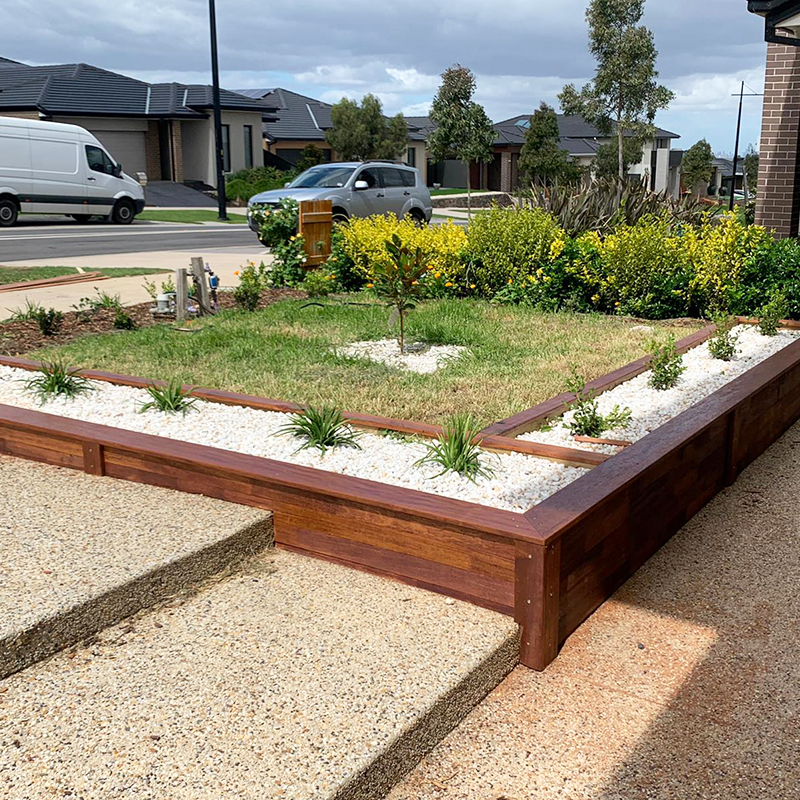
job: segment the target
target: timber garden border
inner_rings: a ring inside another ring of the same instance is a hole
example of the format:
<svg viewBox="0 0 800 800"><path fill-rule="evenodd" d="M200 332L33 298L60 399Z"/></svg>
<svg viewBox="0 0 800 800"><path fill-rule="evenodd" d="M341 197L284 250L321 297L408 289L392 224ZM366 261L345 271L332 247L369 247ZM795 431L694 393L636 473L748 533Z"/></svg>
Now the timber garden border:
<svg viewBox="0 0 800 800"><path fill-rule="evenodd" d="M589 453L594 463L581 462L588 452L563 448L535 453L512 437L562 413L572 397L564 394L484 430L488 449L517 451L591 468L590 472L522 514L353 477L0 404L0 453L174 489L272 510L278 546L390 577L515 616L522 629L520 659L524 665L541 670L555 658L562 642L606 599L699 510L800 417L800 339L612 457ZM214 390L194 389L194 393L205 400L284 412L297 411L294 404ZM353 425L436 437L440 427L349 413ZM591 382L597 394L647 370L646 358ZM130 386L146 386L154 381L92 370L81 370L87 378ZM705 341L714 329L709 326L678 343L684 351ZM1 365L35 370L37 361L0 356Z"/></svg>

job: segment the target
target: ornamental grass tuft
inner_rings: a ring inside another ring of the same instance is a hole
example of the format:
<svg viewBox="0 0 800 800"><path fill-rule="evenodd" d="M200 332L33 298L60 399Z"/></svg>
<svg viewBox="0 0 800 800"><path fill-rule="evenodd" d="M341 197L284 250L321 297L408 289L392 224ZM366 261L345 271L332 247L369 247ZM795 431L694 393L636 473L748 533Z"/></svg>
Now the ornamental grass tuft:
<svg viewBox="0 0 800 800"><path fill-rule="evenodd" d="M361 449L357 441L358 435L347 422L339 409L332 407L305 407L301 412L290 415L290 421L278 429L274 435L288 435L305 441L297 450L312 449L318 449L323 456L329 449L340 447L349 447Z"/></svg>
<svg viewBox="0 0 800 800"><path fill-rule="evenodd" d="M42 363L34 377L22 380L26 389L36 395L42 405L53 398L61 396L70 399L94 390L94 387L90 381L78 374L78 370L67 366L64 361L57 360L55 361Z"/></svg>
<svg viewBox="0 0 800 800"><path fill-rule="evenodd" d="M434 463L443 469L430 479L437 478L449 472L457 473L474 483L480 477L490 479L495 473L481 462L480 426L472 415L456 414L444 425L442 436L437 440L426 443L427 451L426 455L414 464L419 467Z"/></svg>

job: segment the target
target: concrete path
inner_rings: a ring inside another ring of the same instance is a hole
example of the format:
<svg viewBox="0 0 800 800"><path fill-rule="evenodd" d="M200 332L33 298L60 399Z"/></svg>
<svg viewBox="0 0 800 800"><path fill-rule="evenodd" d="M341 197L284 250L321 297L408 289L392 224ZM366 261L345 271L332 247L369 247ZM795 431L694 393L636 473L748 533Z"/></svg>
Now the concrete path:
<svg viewBox="0 0 800 800"><path fill-rule="evenodd" d="M652 800L787 800L800 797L800 660L797 653L800 636L800 503L800 424L755 463L733 487L717 498L569 639L558 659L542 675L519 668L390 795L391 800Z"/></svg>
<svg viewBox="0 0 800 800"><path fill-rule="evenodd" d="M199 247L195 250L154 252L139 252L15 262L12 266L43 266L52 265L81 267L89 271L100 268L139 267L144 268L163 269L171 273L178 268L189 267L192 256L202 256L220 278L222 287L232 287L238 285L238 278L233 274L250 260L257 264L261 261L270 264L271 258L258 242L255 246L208 250ZM124 305L134 305L151 299L144 286L146 280L158 284L170 277L166 274L131 277L111 278L93 283L85 283L0 293L0 320L9 318L15 309L23 308L28 300L63 311L70 311L82 298L94 295L96 289L112 295L118 294Z"/></svg>
<svg viewBox="0 0 800 800"><path fill-rule="evenodd" d="M508 617L327 562L270 550L240 565L228 578L209 581L196 593L180 595L96 634L92 641L0 680L0 797L18 800L141 798L148 800L377 800L511 670L518 656L517 626ZM0 543L12 545L8 590L0 599L4 614L25 616L48 591L99 597L109 582L138 572L149 563L177 557L224 528L235 530L240 512L235 506L9 459L0 461L8 475L0 486ZM20 571L32 576L25 589L18 586ZM241 514L264 518L259 512L242 508Z"/></svg>
<svg viewBox="0 0 800 800"><path fill-rule="evenodd" d="M93 478L82 473L0 456L0 677L23 668L187 587L272 544L271 515L254 509L127 482Z"/></svg>

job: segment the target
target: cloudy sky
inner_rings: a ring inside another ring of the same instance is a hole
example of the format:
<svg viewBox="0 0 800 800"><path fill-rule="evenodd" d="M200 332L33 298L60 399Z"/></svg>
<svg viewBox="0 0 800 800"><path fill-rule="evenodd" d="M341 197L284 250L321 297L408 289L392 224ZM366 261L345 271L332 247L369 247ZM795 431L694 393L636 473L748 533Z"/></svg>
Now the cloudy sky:
<svg viewBox="0 0 800 800"><path fill-rule="evenodd" d="M592 76L593 63L586 49L585 0L410 0L392 4L378 0L292 0L284 4L249 0L217 0L222 84L228 88L284 87L330 102L371 92L380 96L388 113L425 114L442 70L457 61L471 68L478 78L478 98L494 121L530 111L543 100L556 104L556 95L566 82L582 83ZM37 64L83 61L151 81L209 82L207 0L81 0L75 4L54 0L2 0L0 7L0 56ZM678 146L688 146L705 136L717 152L732 152L738 99L731 97L744 79L755 92L762 92L765 51L762 21L746 12L746 0L648 0L645 21L655 34L661 78L677 95L670 109L659 117L658 124L682 135ZM757 142L760 128L761 99L746 99L742 142Z"/></svg>

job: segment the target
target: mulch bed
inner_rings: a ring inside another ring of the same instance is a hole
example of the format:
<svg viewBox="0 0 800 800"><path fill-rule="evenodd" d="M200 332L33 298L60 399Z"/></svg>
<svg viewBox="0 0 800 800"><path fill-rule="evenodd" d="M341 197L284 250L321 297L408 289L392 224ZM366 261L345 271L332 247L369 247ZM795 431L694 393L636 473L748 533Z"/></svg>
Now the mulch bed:
<svg viewBox="0 0 800 800"><path fill-rule="evenodd" d="M102 309L88 315L76 312L65 312L62 326L58 334L44 337L35 321L0 321L0 355L22 355L44 347L62 345L87 335L118 332L113 325L115 314L114 310ZM162 317L154 318L151 310L155 303L151 301L133 306L127 306L123 309L134 321L139 328L162 324L174 324L174 320ZM306 293L291 289L273 289L262 293L259 308L264 308L284 300L306 298ZM231 292L221 292L219 298L220 311L236 308Z"/></svg>

